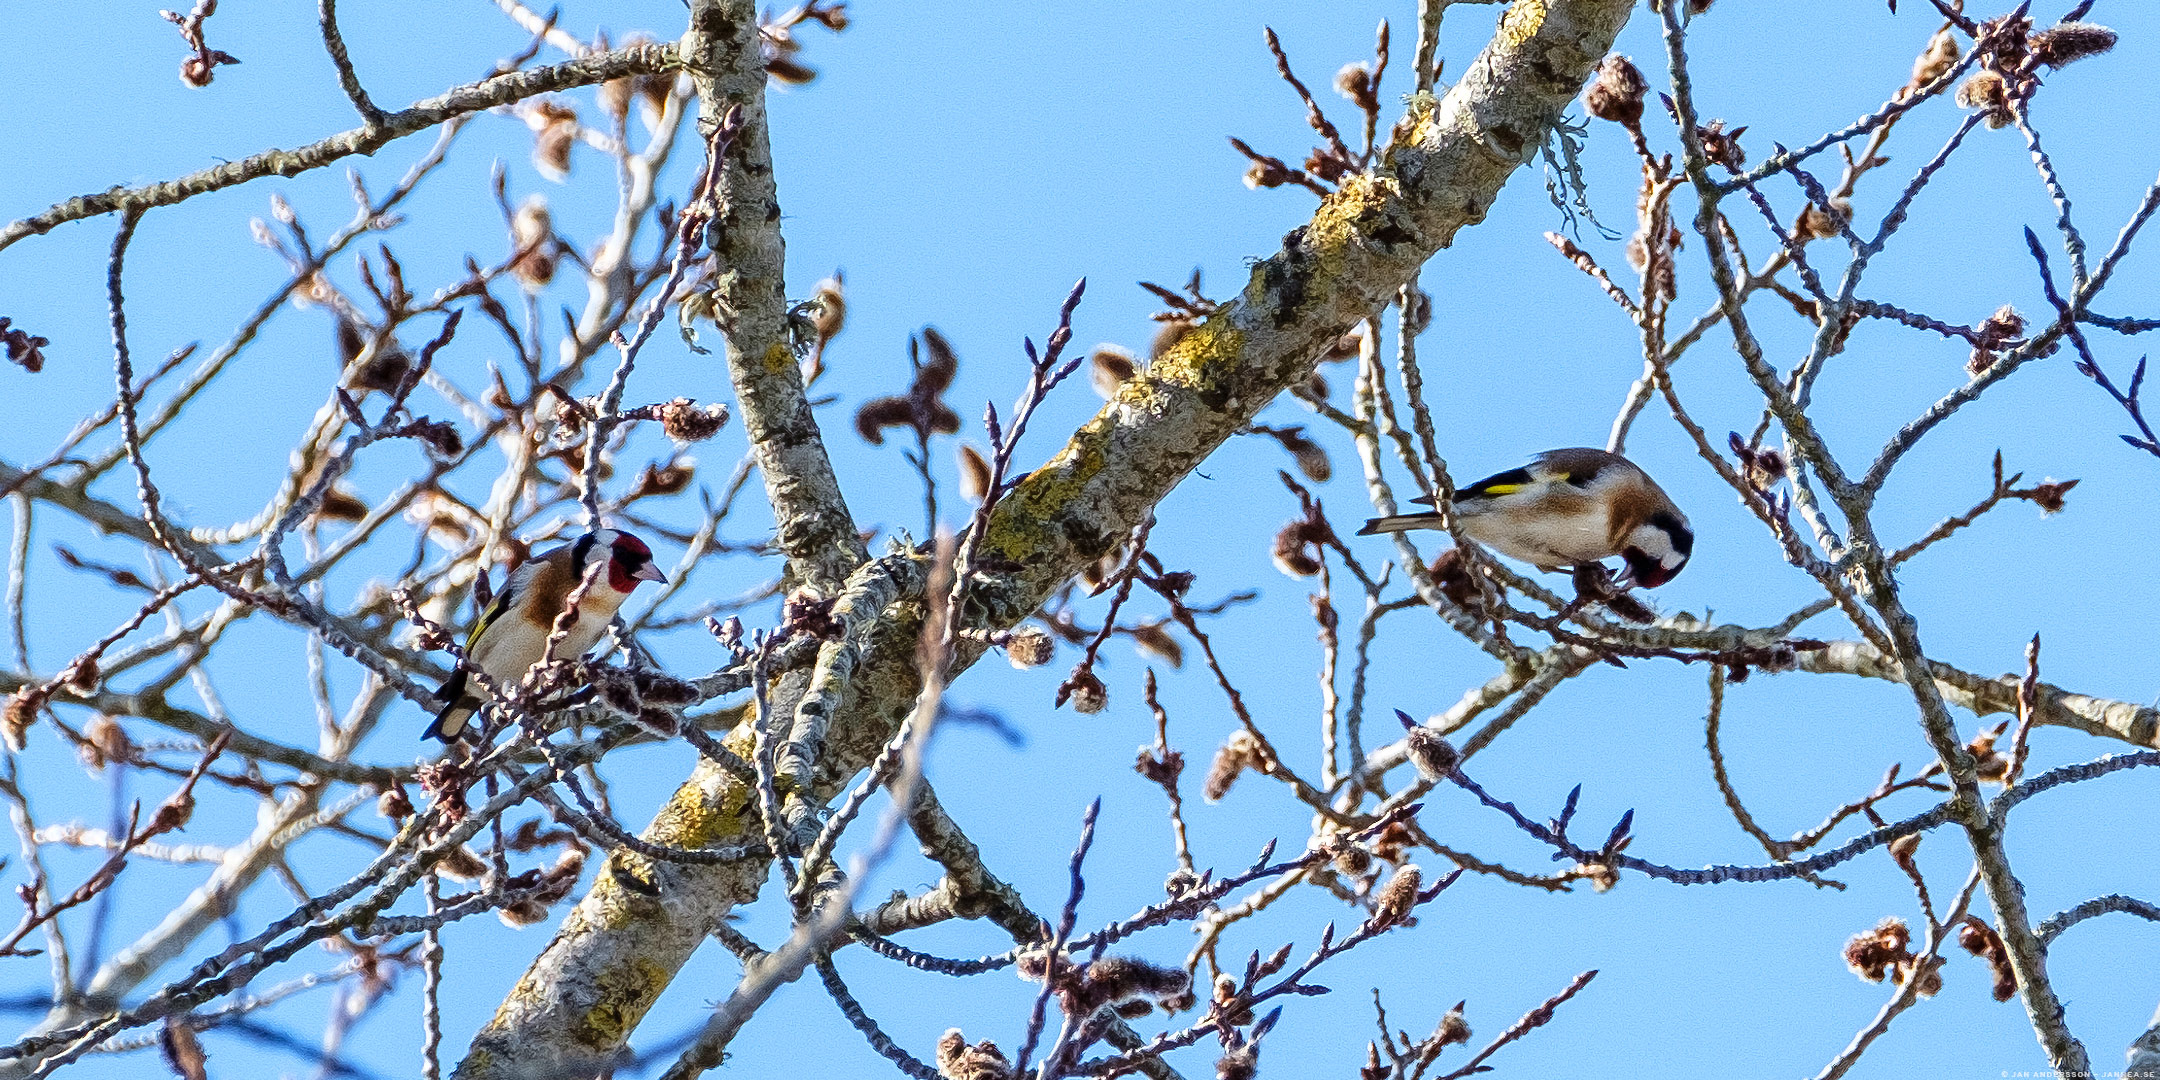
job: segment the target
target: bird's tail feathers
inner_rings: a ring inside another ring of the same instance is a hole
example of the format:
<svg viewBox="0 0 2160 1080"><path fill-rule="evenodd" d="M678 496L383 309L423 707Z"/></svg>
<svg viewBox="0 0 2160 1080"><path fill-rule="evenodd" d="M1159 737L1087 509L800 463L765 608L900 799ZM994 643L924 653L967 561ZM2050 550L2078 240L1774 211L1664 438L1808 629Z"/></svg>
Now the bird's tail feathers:
<svg viewBox="0 0 2160 1080"><path fill-rule="evenodd" d="M1422 529L1443 529L1441 514L1433 513L1417 513L1387 516L1368 520L1357 534L1361 536L1383 533L1394 533Z"/></svg>
<svg viewBox="0 0 2160 1080"><path fill-rule="evenodd" d="M454 701L439 712L424 733L424 738L433 738L446 744L460 739L480 704L471 698L463 698Z"/></svg>

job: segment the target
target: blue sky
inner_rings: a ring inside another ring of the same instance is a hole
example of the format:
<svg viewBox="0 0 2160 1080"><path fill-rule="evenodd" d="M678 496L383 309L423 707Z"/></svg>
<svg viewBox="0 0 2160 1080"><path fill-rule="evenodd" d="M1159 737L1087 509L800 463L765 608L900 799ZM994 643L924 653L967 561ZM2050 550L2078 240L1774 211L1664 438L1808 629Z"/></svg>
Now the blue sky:
<svg viewBox="0 0 2160 1080"><path fill-rule="evenodd" d="M904 384L907 333L935 323L964 361L951 400L965 417L1019 391L1023 334L1042 341L1072 280L1089 279L1074 341L1145 348L1155 303L1134 281L1180 282L1198 266L1210 296L1227 297L1313 206L1299 189L1248 192L1225 134L1290 159L1311 145L1296 98L1274 75L1260 27L1273 26L1309 85L1370 52L1375 22L1395 24L1398 64L1410 51L1412 4L1197 3L1174 8L1109 1L995 9L959 3L855 4L847 33L803 32L818 81L770 97L792 297L844 267L851 321L828 355L826 428L849 502L863 524L919 530L919 496L895 447L865 447L847 430L854 405ZM1878 855L1843 868L1841 893L1795 884L1682 888L1631 877L1609 894L1545 895L1470 875L1408 930L1320 970L1334 995L1292 1003L1262 1057L1271 1075L1350 1075L1362 1059L1377 985L1396 1026L1420 1033L1460 998L1482 1043L1587 967L1602 975L1549 1026L1493 1061L1514 1076L1570 1075L1596 1066L1677 1077L1729 1076L1737 1062L1808 1075L1837 1052L1889 993L1848 973L1837 949L1885 915L1918 916L1904 876ZM1877 518L1887 537L1910 538L1986 493L1990 453L2029 477L2082 478L2061 516L2014 504L1908 567L1901 582L1932 653L1981 674L2014 670L2037 631L2047 680L2094 696L2153 701L2156 585L2150 514L2160 463L2123 446L2121 414L2061 356L2031 364L1931 436L1897 472ZM211 43L243 59L199 92L173 78L182 48L152 9L25 7L7 21L14 73L0 137L19 165L0 176L0 218L18 219L72 194L169 177L353 126L304 5L230 6L211 20ZM1540 237L1561 222L1532 168L1424 271L1436 318L1421 346L1441 445L1460 479L1500 470L1547 446L1600 444L1640 361L1633 327ZM942 735L930 768L945 804L1040 911L1055 908L1082 807L1105 803L1081 924L1109 922L1154 899L1172 859L1159 795L1128 767L1153 727L1138 692L1146 658L1108 649L1109 710L1091 717L1049 708L1070 653L1034 672L986 662L955 685L956 700L998 710L1028 738L1017 750L970 727ZM1724 812L1704 757L1702 668L1647 661L1575 679L1477 761L1473 776L1538 817L1581 782L1586 822L1637 810L1635 854L1676 866L1762 858ZM1271 568L1267 544L1296 508L1273 477L1288 461L1270 441L1235 439L1165 501L1153 546L1168 565L1198 569L1200 600L1253 586L1261 599L1210 627L1232 676L1298 768L1316 771L1318 697L1306 585ZM1723 0L1693 31L1700 108L1747 127L1753 157L1848 123L1898 87L1937 22L1915 1L1894 17L1876 0ZM1789 835L1872 787L1888 763L1927 760L1908 696L1889 683L1787 674L1730 688L1727 762L1770 832ZM1969 324L2003 303L2044 310L2020 228L2048 233L2054 215L2013 131L1981 131L1922 199L1862 293ZM130 313L138 364L194 339L216 343L284 277L283 264L246 238L276 192L322 232L350 215L343 169L234 189L147 217L130 256ZM177 514L194 525L245 519L267 498L334 367L323 313L287 310L152 457ZM98 219L0 251L0 313L53 340L44 374L1 369L0 461L34 461L113 391L101 293L112 222ZM2101 3L2092 17L2124 33L2116 52L2053 75L2034 110L2090 239L2105 244L2160 168L2160 116L2147 107L2160 18L2143 4ZM547 192L566 235L598 236L613 201L604 158L581 149L571 189L536 174L523 123L483 116L388 238L414 281L443 282L504 245L486 181L499 158L515 194ZM2160 782L2137 771L2052 793L2019 809L2009 843L2036 918L2102 893L2160 894L2148 808ZM1700 536L1694 562L1656 601L1736 623L1773 621L1812 594L1656 405L1629 448L1687 510ZM491 3L348 5L345 33L373 97L388 108L473 78L526 39ZM1816 420L1849 463L1964 378L1962 346L1874 324L1860 329L1820 383ZM1905 1014L1854 1075L1987 1075L2045 1065L2017 1005L1990 1002L1981 965L1956 954L1942 996ZM2107 1069L2160 1002L2160 937L2133 919L2081 925L2058 944L2051 966L2074 1028ZM843 953L841 971L891 1035L924 1057L945 1027L1014 1044L1032 991L1008 974L934 981ZM29 607L33 666L46 674L130 610L57 565L51 542L135 565L142 554L49 512L37 520ZM882 1065L810 982L787 988L734 1046L736 1074L870 1075ZM1375 650L1374 709L1437 712L1491 673L1489 660L1426 615L1394 615ZM292 634L252 627L227 644L220 686L236 716L286 740L309 738L305 667ZM489 922L452 939L446 1045L461 1049L553 927L512 932ZM1221 805L1191 810L1202 865L1242 867L1270 836L1299 845L1310 821L1263 779L1249 776ZM1674 373L1710 431L1749 430L1760 407L1725 339L1711 336ZM1535 873L1546 867L1536 845L1455 791L1431 799L1423 820L1444 841ZM1174 738L1199 770L1235 723L1205 672L1160 670ZM630 398L730 400L722 369L662 333L640 363ZM1855 201L1868 221L1959 120L1944 101L1909 117ZM103 819L108 793L42 731L25 759L45 814ZM731 956L711 948L689 963L639 1035L645 1046L693 1022L738 976ZM347 1050L380 1076L412 1075L418 978L366 1020ZM1616 127L1594 124L1586 159L1591 203L1615 229L1631 228L1636 167ZM1342 906L1300 893L1228 938L1227 956L1355 922ZM615 797L623 821L641 826L691 758L672 746L625 754ZM124 878L107 952L150 924L198 872L143 866ZM1311 424L1337 465L1324 502L1339 525L1366 513L1349 441L1285 400L1264 421ZM566 29L675 32L677 2L565 5ZM1078 383L1047 405L1021 458L1040 461L1100 403ZM2132 257L2098 309L2133 316L2160 309L2150 251ZM1484 43L1497 8L1454 10L1442 46L1452 73ZM213 1070L304 1072L304 1065L212 1033ZM364 856L357 844L321 838L295 855L318 890ZM1955 889L1968 862L1961 839L1940 833L1919 854L1939 898ZM362 748L366 761L410 761L423 718L411 707ZM2123 749L2059 728L2033 738L2041 768ZM922 947L954 956L1000 951L995 928L967 924L925 932ZM379 192L428 148L422 135L354 164ZM188 833L214 843L248 827L247 805L217 796ZM671 668L700 673L720 662L710 641L685 634L654 643ZM929 885L936 871L909 854L879 872L864 895ZM1800 356L1807 327L1764 306L1767 344L1781 364ZM1709 303L1693 233L1683 252L1678 319ZM1619 42L1663 86L1651 17L1639 12ZM415 467L416 452L392 446L362 463L361 480L385 486ZM43 961L0 961L0 996L40 991ZM734 426L697 451L716 485L743 447ZM1191 940L1177 927L1138 939L1142 954L1180 960ZM250 930L289 908L265 886L236 919ZM331 999L315 990L279 1013L310 1033ZM2140 342L2097 335L2102 363L2127 374ZM471 334L444 361L478 373L495 345ZM139 1055L83 1065L84 1076L142 1074ZM1584 246L1618 273L1621 247L1585 230ZM755 540L766 523L755 506L727 535ZM783 930L762 910L744 928L770 944ZM60 856L55 876L72 883L89 863ZM295 974L338 962L313 952L286 966ZM1790 183L1768 187L1787 214L1798 205ZM707 579L713 597L756 584L743 580ZM100 493L132 506L130 485L109 481ZM1652 143L1674 145L1653 104ZM1850 637L1827 618L1804 632Z"/></svg>

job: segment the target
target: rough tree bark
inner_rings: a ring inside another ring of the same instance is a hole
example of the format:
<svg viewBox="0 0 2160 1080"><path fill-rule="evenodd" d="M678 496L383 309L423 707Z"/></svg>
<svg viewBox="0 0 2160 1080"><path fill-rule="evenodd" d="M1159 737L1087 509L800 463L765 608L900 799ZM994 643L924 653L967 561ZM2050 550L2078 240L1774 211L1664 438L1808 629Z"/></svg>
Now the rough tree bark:
<svg viewBox="0 0 2160 1080"><path fill-rule="evenodd" d="M1462 227L1480 221L1506 179L1538 147L1625 23L1632 0L1518 0L1501 19L1500 32L1441 99L1418 95L1399 124L1396 146L1374 173L1350 177L1253 272L1244 292L1139 376L1000 504L986 537L983 556L992 569L975 587L967 613L975 626L1010 627L1037 608L1053 589L1120 541L1178 482L1284 389L1309 375L1325 347L1381 305ZM717 866L659 865L617 854L471 1047L455 1075L467 1079L589 1074L618 1052L667 983L734 905L755 897L771 865L763 856ZM753 354L730 354L746 421L768 475L783 546L803 580L826 583L842 561L834 530L850 528L806 411L796 420L751 405L779 385L781 411L793 359L752 338ZM808 797L822 803L867 765L906 715L916 694L915 642L921 605L903 600L881 618L833 721ZM755 55L755 35L749 3L699 0L682 52L696 66L708 113L739 103L762 133L762 87L731 80ZM644 833L652 841L689 848L739 843L759 834L753 787L706 763L696 770ZM728 740L738 754L749 750L747 724ZM743 140L744 153L762 153L762 136ZM778 281L777 232L769 265ZM773 709L789 709L784 693L775 693Z"/></svg>

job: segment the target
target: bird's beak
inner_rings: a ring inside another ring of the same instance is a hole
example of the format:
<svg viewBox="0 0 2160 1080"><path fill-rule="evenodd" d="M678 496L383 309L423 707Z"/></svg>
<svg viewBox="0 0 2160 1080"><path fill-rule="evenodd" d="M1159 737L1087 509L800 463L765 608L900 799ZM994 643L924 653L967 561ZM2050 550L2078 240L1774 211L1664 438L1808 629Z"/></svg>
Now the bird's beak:
<svg viewBox="0 0 2160 1080"><path fill-rule="evenodd" d="M634 579L650 581L665 584L668 580L664 573L658 569L657 565L651 562L647 562L630 576Z"/></svg>
<svg viewBox="0 0 2160 1080"><path fill-rule="evenodd" d="M1677 574L1677 568L1669 571L1657 564L1645 573L1637 574L1632 572L1628 575L1632 580L1632 585L1643 588L1654 588L1660 586L1673 579Z"/></svg>

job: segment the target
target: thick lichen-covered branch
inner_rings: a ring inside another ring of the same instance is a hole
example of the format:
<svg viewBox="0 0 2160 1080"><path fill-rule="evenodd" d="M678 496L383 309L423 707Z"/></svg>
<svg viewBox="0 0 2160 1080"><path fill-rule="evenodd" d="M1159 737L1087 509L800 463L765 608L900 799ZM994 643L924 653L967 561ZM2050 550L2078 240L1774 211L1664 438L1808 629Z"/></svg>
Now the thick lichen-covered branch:
<svg viewBox="0 0 2160 1080"><path fill-rule="evenodd" d="M1199 324L1145 372L1120 384L1116 397L1049 462L1024 480L1002 505L985 540L985 553L1021 567L1002 589L984 590L990 621L1006 624L1024 616L1080 566L1101 556L1201 461L1289 385L1307 376L1326 347L1381 305L1462 227L1480 221L1506 178L1534 151L1624 22L1630 5L1612 0L1517 5L1495 40L1442 99L1416 95L1397 127L1398 141L1378 170L1348 177L1307 223L1286 234L1281 251L1256 264L1242 295Z"/></svg>
<svg viewBox="0 0 2160 1080"><path fill-rule="evenodd" d="M657 862L618 850L540 956L477 1038L457 1077L499 1077L594 1071L618 1049L673 976L731 907L754 899L769 870L769 859L738 859L719 865ZM679 848L708 848L760 838L762 826L754 781L708 758L701 763L642 835L647 842ZM869 628L868 657L912 656L928 560L913 555L892 555L862 568L860 594L883 593L903 598L883 611L853 606L835 611L840 639L851 640ZM829 799L876 754L877 744L863 745L861 724L834 726L807 790L791 790L790 798ZM848 696L894 694L890 673L858 670ZM739 724L721 744L740 760L753 754L753 724ZM900 709L912 703L912 696L901 696Z"/></svg>
<svg viewBox="0 0 2160 1080"><path fill-rule="evenodd" d="M779 545L797 579L830 591L867 557L842 495L806 395L800 367L793 351L784 270L784 249L764 98L766 71L755 4L737 0L703 0L692 5L689 31L682 43L683 61L695 80L702 110L700 127L708 127L732 109L740 109L741 129L727 152L718 186L722 212L708 229L717 271L711 293L715 315L724 332L729 373L773 511Z"/></svg>
<svg viewBox="0 0 2160 1080"><path fill-rule="evenodd" d="M1257 264L1243 295L1203 322L1074 435L1067 447L1004 498L986 532L967 616L978 626L1010 626L1033 612L1054 589L1104 553L1207 456L1287 387L1308 376L1326 347L1377 307L1464 226L1480 220L1509 175L1533 152L1626 21L1630 0L1519 4L1496 39L1443 99L1415 98L1383 167L1348 179L1274 255ZM606 1061L619 1049L674 973L735 905L754 896L769 867L762 857L727 867L627 867L619 855L481 1036L457 1073L462 1078L500 1077ZM777 324L768 335L739 314L730 359L750 436L759 445L784 549L804 575L836 580L849 569L853 534L825 469L801 465L824 457L806 410L793 422L800 377ZM827 799L873 759L910 708L921 682L914 654L922 604L905 600L887 610L832 720L811 795ZM746 783L703 765L645 833L648 839L686 847L725 843L756 828L755 794ZM743 280L722 307L778 297L778 233L746 203L731 205L728 242L763 264L734 263ZM691 43L754 35L748 4L698 3ZM730 71L755 62L750 56L718 56L701 44L685 54L731 105L756 97ZM756 154L765 146L763 110L746 107L742 154ZM955 672L978 656L982 646L963 641Z"/></svg>

